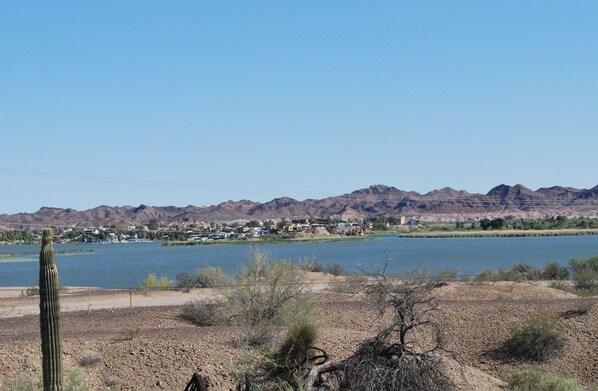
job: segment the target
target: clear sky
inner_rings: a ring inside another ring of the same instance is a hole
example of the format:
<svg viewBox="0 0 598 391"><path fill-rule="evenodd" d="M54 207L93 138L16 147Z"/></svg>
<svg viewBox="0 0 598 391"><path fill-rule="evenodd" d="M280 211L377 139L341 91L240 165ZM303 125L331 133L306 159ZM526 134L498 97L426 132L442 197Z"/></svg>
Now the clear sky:
<svg viewBox="0 0 598 391"><path fill-rule="evenodd" d="M281 1L143 1L0 1L0 213L34 212L43 206L70 207L81 210L101 205L209 205L228 200L249 199L264 202L283 195L301 199L339 195L377 183L423 193L446 186L484 194L497 184L523 184L533 189L555 185L590 188L598 184L595 156L598 149L598 7L597 1Z"/></svg>

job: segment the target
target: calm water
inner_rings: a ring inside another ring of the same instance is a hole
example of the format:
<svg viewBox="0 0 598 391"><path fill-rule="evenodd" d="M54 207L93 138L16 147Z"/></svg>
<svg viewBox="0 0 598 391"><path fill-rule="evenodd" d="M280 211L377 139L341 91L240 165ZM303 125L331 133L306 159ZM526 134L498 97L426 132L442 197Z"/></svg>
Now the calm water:
<svg viewBox="0 0 598 391"><path fill-rule="evenodd" d="M548 260L566 264L570 258L584 258L598 254L598 236L503 238L407 239L389 236L371 240L323 243L282 243L257 246L237 245L187 246L162 247L160 243L93 244L55 244L56 251L85 251L81 253L56 255L60 274L60 282L65 285L92 286L108 288L132 288L150 273L174 279L179 272L193 273L202 265L220 266L227 274L232 274L238 265L246 262L249 252L257 249L270 254L275 258L316 260L323 265L337 261L349 271L356 271L360 268L371 268L389 258L391 271L410 270L422 268L432 272L444 269L453 269L464 275L473 275L486 268L496 268L524 261L542 267ZM0 286L29 286L37 284L39 270L38 261L39 245L23 245L19 246L0 246Z"/></svg>

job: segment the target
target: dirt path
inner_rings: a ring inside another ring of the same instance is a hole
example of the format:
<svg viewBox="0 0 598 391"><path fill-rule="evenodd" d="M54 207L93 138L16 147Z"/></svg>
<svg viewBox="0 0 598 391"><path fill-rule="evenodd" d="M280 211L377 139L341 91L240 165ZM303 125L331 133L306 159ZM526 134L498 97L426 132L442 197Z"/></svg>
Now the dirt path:
<svg viewBox="0 0 598 391"><path fill-rule="evenodd" d="M183 305L191 301L217 300L223 297L221 290L213 289L192 289L188 291L178 290L134 290L104 289L84 287L66 287L60 296L61 312L68 312L86 310L146 307ZM27 296L25 293L28 287L0 287L0 318L16 317L34 314L39 314L39 296ZM323 273L313 273L309 272L306 285L311 291L320 292L327 288L331 282L346 277L336 277Z"/></svg>
<svg viewBox="0 0 598 391"><path fill-rule="evenodd" d="M62 312L69 312L86 310L111 309L137 307L176 306L192 301L201 300L215 300L221 298L222 294L211 289L198 289L187 292L181 291L142 291L132 290L128 291L118 290L100 290L92 288L67 288L66 292L61 294L60 299ZM22 288L0 288L0 318L18 317L28 315L39 314L39 296L21 296Z"/></svg>

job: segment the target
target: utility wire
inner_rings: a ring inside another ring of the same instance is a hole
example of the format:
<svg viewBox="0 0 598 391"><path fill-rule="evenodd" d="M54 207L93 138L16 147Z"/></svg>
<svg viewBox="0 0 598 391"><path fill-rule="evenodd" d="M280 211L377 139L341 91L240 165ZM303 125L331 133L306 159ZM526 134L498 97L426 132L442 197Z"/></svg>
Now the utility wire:
<svg viewBox="0 0 598 391"><path fill-rule="evenodd" d="M267 188L211 184L192 182L169 181L146 179L85 175L78 174L37 171L8 169L5 168L0 168L0 173L23 176L34 176L38 177L62 179L82 181L98 183L107 183L164 188L174 188L211 191L221 191L241 193L248 193L265 194L289 192L295 194L307 194L304 190L273 188Z"/></svg>
<svg viewBox="0 0 598 391"><path fill-rule="evenodd" d="M198 190L240 193L271 194L275 193L301 195L305 196L309 199L316 199L322 196L315 196L317 192L301 189L269 188L211 184L192 182L168 181L147 179L99 176L65 173L0 168L0 173L24 176L32 176L61 179L84 181L88 182L121 184L137 186L146 186L164 188L196 189ZM447 198L443 197L439 199L438 196L418 193L398 190L406 194L401 195L385 194L375 194L351 193L335 196L330 196L322 199L341 197L356 199L377 199L391 201L407 201L416 203L422 201L442 204L463 201L476 201L479 196L488 197L488 202L492 201L523 204L531 204L566 203L571 201L570 199L550 198L512 201L508 201L482 194L472 193L461 196Z"/></svg>

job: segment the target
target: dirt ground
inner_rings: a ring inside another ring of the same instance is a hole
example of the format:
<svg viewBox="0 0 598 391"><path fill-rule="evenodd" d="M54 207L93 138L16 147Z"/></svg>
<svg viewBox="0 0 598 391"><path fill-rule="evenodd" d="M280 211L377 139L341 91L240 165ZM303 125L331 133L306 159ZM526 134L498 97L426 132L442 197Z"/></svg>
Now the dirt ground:
<svg viewBox="0 0 598 391"><path fill-rule="evenodd" d="M238 342L239 330L231 326L197 327L179 318L182 304L194 300L209 300L219 297L220 292L209 290L193 290L189 292L153 292L144 294L121 291L68 289L61 297L63 347L66 372L73 367L82 373L93 391L107 389L106 385L120 383L120 390L183 390L193 372L208 375L213 390L234 390L234 374L251 359ZM484 284L451 283L435 290L442 312L436 315L450 335L450 347L458 353L464 365L464 377L456 366L453 371L461 389L476 390L502 390L501 378L515 367L526 364L500 354L500 347L508 339L511 327L543 314L549 314L559 318L566 331L565 349L540 367L576 379L588 387L598 383L598 304L583 316L574 313L584 300L568 293L537 284L504 282ZM39 378L41 361L37 297L21 297L19 289L0 290L0 385L10 378ZM318 346L328 351L333 361L350 355L360 341L372 336L385 320L377 318L362 297L328 292L325 287L328 276L311 276L320 302L314 315L318 328ZM81 366L80 359L94 355L102 357L96 364Z"/></svg>

